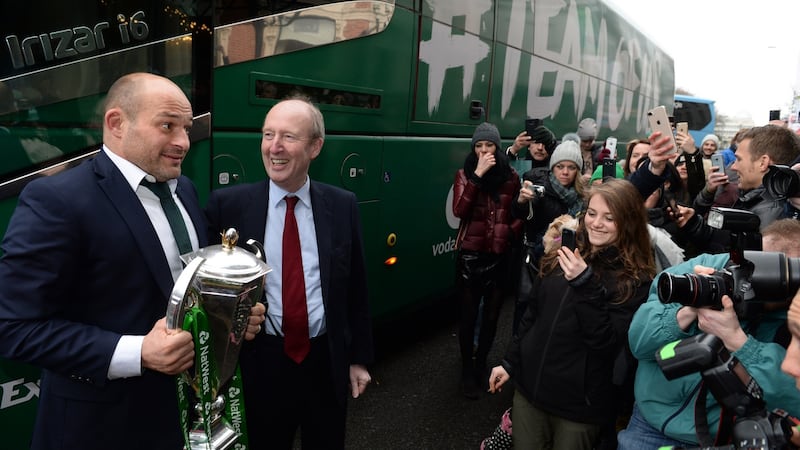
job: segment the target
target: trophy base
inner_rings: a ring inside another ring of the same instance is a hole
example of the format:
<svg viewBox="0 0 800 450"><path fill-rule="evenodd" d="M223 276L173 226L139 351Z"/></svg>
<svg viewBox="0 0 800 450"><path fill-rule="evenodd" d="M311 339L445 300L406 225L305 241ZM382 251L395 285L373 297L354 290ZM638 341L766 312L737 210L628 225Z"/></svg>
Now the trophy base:
<svg viewBox="0 0 800 450"><path fill-rule="evenodd" d="M228 450L238 441L238 433L222 419L218 419L211 425L211 437L207 436L205 432L202 428L197 428L189 433L190 446L188 450Z"/></svg>

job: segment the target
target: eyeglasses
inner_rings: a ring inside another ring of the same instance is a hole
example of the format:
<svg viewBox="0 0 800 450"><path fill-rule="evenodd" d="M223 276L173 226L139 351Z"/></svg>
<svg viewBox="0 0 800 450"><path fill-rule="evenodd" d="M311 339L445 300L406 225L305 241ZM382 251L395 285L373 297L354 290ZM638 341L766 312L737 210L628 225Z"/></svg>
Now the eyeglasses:
<svg viewBox="0 0 800 450"><path fill-rule="evenodd" d="M264 140L270 142L276 139L283 139L284 142L291 144L308 140L310 138L299 137L293 134L289 133L281 133L279 136L277 133L270 131L264 131L262 136Z"/></svg>
<svg viewBox="0 0 800 450"><path fill-rule="evenodd" d="M685 159L677 159L674 164L677 168L677 166L685 165L686 162Z"/></svg>

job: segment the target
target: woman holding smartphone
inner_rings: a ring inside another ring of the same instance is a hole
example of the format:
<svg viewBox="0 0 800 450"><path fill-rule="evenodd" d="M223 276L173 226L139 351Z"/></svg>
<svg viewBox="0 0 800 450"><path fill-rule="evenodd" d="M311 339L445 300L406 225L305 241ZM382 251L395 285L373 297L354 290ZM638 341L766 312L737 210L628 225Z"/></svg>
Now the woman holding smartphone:
<svg viewBox="0 0 800 450"><path fill-rule="evenodd" d="M638 190L626 180L610 179L589 190L587 212L580 220L577 232L577 249L572 252L564 246L542 256L540 275L535 281L517 336L513 338L502 364L493 368L489 381L490 392L497 392L512 376L515 381L512 415L514 448L547 449L592 449L600 437L602 428L617 415L613 376L615 359L626 350L628 327L636 310L646 299L655 270L648 230L646 212Z"/></svg>

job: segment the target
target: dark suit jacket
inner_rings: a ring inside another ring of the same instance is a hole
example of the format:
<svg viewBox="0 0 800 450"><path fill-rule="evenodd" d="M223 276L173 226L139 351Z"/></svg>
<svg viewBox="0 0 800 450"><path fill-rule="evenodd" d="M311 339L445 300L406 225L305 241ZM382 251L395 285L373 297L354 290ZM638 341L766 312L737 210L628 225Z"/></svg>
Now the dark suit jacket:
<svg viewBox="0 0 800 450"><path fill-rule="evenodd" d="M155 231L141 203L120 172L104 152L100 152L95 158L61 174L32 181L23 191L2 244L3 256L0 260L0 356L43 367L38 414L32 449L179 449L182 443L179 424L174 377L154 372L125 379L107 380L107 372L114 349L121 335L145 335L159 318L164 317L173 282L169 267ZM193 220L201 246L207 243L205 222L194 187L186 177L180 177L177 193Z"/></svg>
<svg viewBox="0 0 800 450"><path fill-rule="evenodd" d="M322 292L327 328L327 336L331 357L331 368L335 384L337 398L344 404L346 400L350 364L371 364L373 356L372 330L367 297L365 267L360 219L355 195L348 191L311 180L310 192L318 245ZM206 208L210 237L218 236L223 228L235 227L240 234L239 243L244 243L249 239L263 241L266 226L268 197L268 180L251 184L235 186L212 192ZM259 338L244 344L242 359L247 357L247 345L259 345ZM280 264L275 261L266 261L271 265Z"/></svg>

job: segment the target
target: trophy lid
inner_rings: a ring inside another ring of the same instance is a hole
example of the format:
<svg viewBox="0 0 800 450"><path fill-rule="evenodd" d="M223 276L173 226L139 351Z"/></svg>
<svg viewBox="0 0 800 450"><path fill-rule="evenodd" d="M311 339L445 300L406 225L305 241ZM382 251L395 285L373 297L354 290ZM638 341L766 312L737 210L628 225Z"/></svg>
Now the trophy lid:
<svg viewBox="0 0 800 450"><path fill-rule="evenodd" d="M268 273L271 269L266 262L261 259L261 249L247 241L254 248L255 254L242 248L236 246L239 236L237 231L233 228L229 228L222 235L222 244L209 246L181 256L182 260L187 264L197 258L204 258L204 262L197 271L198 277L224 280L230 282L247 283Z"/></svg>

